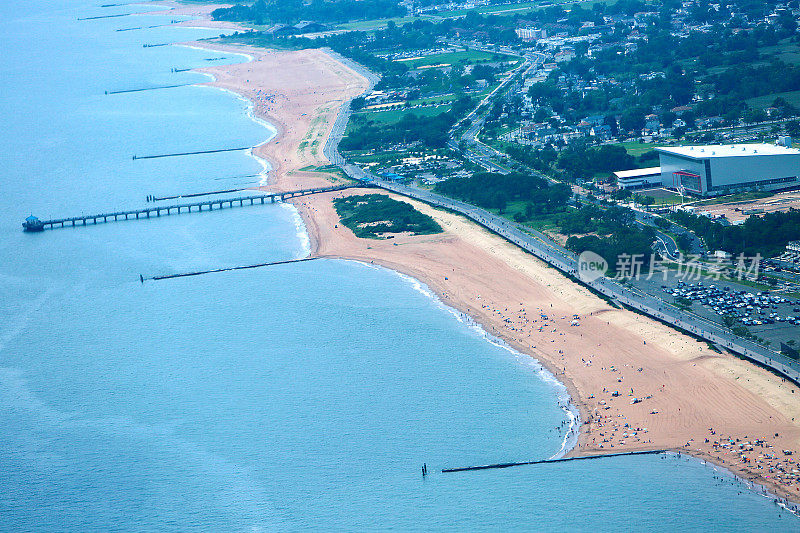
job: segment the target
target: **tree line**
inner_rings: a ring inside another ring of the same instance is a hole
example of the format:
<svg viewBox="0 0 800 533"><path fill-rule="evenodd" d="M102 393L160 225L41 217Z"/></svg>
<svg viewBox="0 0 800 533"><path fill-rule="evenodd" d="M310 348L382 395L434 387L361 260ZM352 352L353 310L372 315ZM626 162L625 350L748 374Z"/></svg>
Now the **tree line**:
<svg viewBox="0 0 800 533"><path fill-rule="evenodd" d="M800 209L791 209L787 212L781 212L769 213L762 216L750 216L743 224L735 226L725 226L705 217L682 211L675 212L669 216L679 224L691 230L705 241L710 250L723 250L735 255L744 254L749 257L758 254L764 257L772 257L780 254L788 242L794 240L800 240Z"/></svg>
<svg viewBox="0 0 800 533"><path fill-rule="evenodd" d="M258 0L250 6L240 4L227 8L219 8L211 12L214 20L227 20L241 22L249 22L259 25L274 23L294 24L301 21L312 21L326 23L342 23L354 20L367 20L388 17L403 16L407 11L395 0L339 0L335 1L313 0L307 3L302 0Z"/></svg>

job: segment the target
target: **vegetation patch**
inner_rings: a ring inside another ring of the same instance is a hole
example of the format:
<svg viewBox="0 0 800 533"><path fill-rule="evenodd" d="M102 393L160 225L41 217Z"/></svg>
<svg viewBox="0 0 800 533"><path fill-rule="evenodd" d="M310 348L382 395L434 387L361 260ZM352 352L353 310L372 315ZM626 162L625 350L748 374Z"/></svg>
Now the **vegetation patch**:
<svg viewBox="0 0 800 533"><path fill-rule="evenodd" d="M647 271L653 254L651 245L655 237L654 229L636 224L634 211L626 208L615 206L603 209L593 205L584 205L580 209L567 211L560 217L559 224L561 233L569 236L566 242L567 248L579 254L585 251L591 251L603 257L607 261L610 272L616 272L619 266L624 266L624 257L639 256L642 260L642 271Z"/></svg>
<svg viewBox="0 0 800 533"><path fill-rule="evenodd" d="M724 250L736 256L742 253L749 257L759 254L764 257L772 257L782 252L787 242L800 239L800 210L792 209L787 212L768 213L761 217L749 217L744 224L736 226L724 226L705 217L679 211L670 215L673 221L689 229L705 240L710 250Z"/></svg>
<svg viewBox="0 0 800 533"><path fill-rule="evenodd" d="M564 210L568 200L572 195L570 187L564 184L550 186L545 179L533 175L518 173L503 174L486 172L476 174L469 178L452 178L436 184L434 188L435 192L472 203L476 205L503 213L511 202L523 202L525 214L518 221L523 221L534 215L546 214Z"/></svg>
<svg viewBox="0 0 800 533"><path fill-rule="evenodd" d="M334 206L343 224L350 229L357 237L377 239L386 238L392 238L393 234L408 233L414 235L426 235L440 233L443 229L429 216L421 213L408 203L395 200L385 195L377 194L369 194L334 199Z"/></svg>

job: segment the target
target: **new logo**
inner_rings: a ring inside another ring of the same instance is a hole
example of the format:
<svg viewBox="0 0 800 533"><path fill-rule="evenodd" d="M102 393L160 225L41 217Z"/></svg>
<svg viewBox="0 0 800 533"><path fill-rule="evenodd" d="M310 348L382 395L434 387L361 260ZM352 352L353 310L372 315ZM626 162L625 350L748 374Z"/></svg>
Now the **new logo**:
<svg viewBox="0 0 800 533"><path fill-rule="evenodd" d="M578 260L578 277L583 281L587 283L593 282L604 275L608 268L607 261L601 256L591 251L586 250L580 254Z"/></svg>

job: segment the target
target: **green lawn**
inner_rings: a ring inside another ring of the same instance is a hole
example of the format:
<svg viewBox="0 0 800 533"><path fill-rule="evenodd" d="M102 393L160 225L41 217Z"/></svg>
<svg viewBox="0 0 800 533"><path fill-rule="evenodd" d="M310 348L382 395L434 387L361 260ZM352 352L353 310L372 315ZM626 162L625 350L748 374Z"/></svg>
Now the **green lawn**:
<svg viewBox="0 0 800 533"><path fill-rule="evenodd" d="M781 97L785 99L790 104L796 107L800 107L800 91L790 91L792 92L774 93L768 95L752 98L747 100L747 103L750 107L764 109L772 106L772 104L776 98Z"/></svg>
<svg viewBox="0 0 800 533"><path fill-rule="evenodd" d="M368 31L385 28L390 20L399 26L404 25L418 19L422 19L439 20L434 17L427 15L423 15L415 17L411 16L379 19L352 22L340 24L334 28L338 29L364 31Z"/></svg>
<svg viewBox="0 0 800 533"><path fill-rule="evenodd" d="M772 196L774 193L762 191L747 191L739 193L713 198L692 203L695 205L714 205L733 202L756 200Z"/></svg>
<svg viewBox="0 0 800 533"><path fill-rule="evenodd" d="M411 70L423 66L445 64L451 65L459 63L464 64L468 64L502 60L508 57L500 54L495 54L471 49L466 51L435 54L411 60L395 60L406 64Z"/></svg>
<svg viewBox="0 0 800 533"><path fill-rule="evenodd" d="M414 100L409 100L409 105L417 105L424 104L422 105L433 104L448 104L456 99L456 94L447 94L443 95L434 97L422 98Z"/></svg>
<svg viewBox="0 0 800 533"><path fill-rule="evenodd" d="M495 6L482 6L470 9L461 9L442 12L437 12L436 15L445 18L462 16L473 11L482 14L489 14L501 12L507 12L514 13L523 11L527 11L538 8L539 4L544 3L541 1L533 1L529 2L522 2L514 4Z"/></svg>
<svg viewBox="0 0 800 533"><path fill-rule="evenodd" d="M771 46L758 47L759 53L766 56L774 56L783 61L790 64L800 64L800 46L786 38L781 40L778 44Z"/></svg>
<svg viewBox="0 0 800 533"><path fill-rule="evenodd" d="M642 143L636 142L624 142L618 144L624 147L630 156L637 157L645 153L655 149L657 145L653 144Z"/></svg>
<svg viewBox="0 0 800 533"><path fill-rule="evenodd" d="M679 194L660 189L656 191L649 191L647 190L635 191L634 194L638 194L642 196L649 196L655 198L654 206L672 205L673 204L681 203L681 197Z"/></svg>
<svg viewBox="0 0 800 533"><path fill-rule="evenodd" d="M461 17L470 12L476 12L480 14L513 15L521 15L533 11L542 9L541 4L545 3L550 5L563 4L571 4L576 3L575 0L554 0L550 1L538 0L540 1L518 2L520 3L502 5L482 6L470 9L461 9L436 13L436 16L444 18ZM616 3L617 0L590 0L580 2L582 9L590 9L595 3L602 3L609 5Z"/></svg>
<svg viewBox="0 0 800 533"><path fill-rule="evenodd" d="M430 107L411 109L404 109L381 111L362 111L354 114L354 116L359 116L378 123L393 124L397 122L408 113L412 113L418 117L425 116L423 117L434 116L449 111L450 106L446 104L434 107Z"/></svg>

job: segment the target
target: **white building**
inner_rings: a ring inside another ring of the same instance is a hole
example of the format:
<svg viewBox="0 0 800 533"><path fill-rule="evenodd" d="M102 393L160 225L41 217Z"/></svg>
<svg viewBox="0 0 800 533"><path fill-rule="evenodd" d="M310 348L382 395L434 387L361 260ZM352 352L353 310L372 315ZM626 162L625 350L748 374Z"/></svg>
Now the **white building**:
<svg viewBox="0 0 800 533"><path fill-rule="evenodd" d="M767 190L779 190L800 186L800 150L769 144L742 144L734 145L664 147L655 148L659 153L662 186L678 189L684 188L687 192L703 196L750 189Z"/></svg>
<svg viewBox="0 0 800 533"><path fill-rule="evenodd" d="M618 187L621 189L639 189L653 186L660 187L662 182L661 171L660 167L653 167L649 168L622 171L613 172L617 180Z"/></svg>
<svg viewBox="0 0 800 533"><path fill-rule="evenodd" d="M530 42L539 40L547 37L547 33L545 29L541 29L526 27L524 28L517 28L515 31L518 37L522 40L526 42Z"/></svg>

